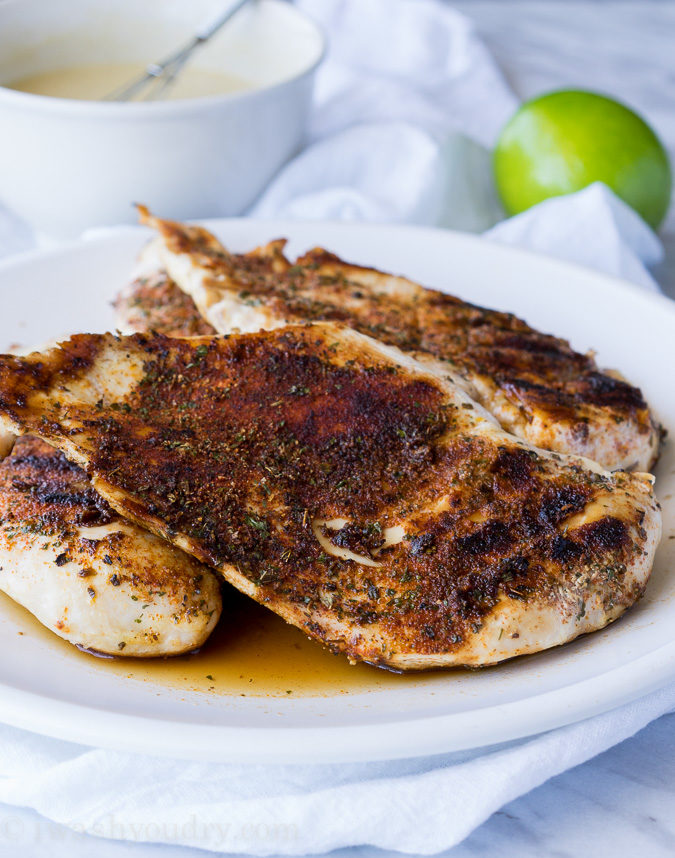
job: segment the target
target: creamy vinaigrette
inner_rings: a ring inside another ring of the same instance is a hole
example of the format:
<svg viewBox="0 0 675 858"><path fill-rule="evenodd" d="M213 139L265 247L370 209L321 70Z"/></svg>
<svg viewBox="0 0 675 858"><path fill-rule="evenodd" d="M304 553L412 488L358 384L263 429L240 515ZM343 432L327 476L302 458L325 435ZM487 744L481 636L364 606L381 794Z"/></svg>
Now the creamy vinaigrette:
<svg viewBox="0 0 675 858"><path fill-rule="evenodd" d="M66 656L103 672L186 691L197 691L221 695L267 697L306 696L326 696L373 691L414 683L423 684L438 680L438 673L400 675L363 664L350 665L344 656L334 655L273 613L232 589L226 588L222 618L210 639L200 651L189 655L160 659L98 658L80 651L46 629L29 613L0 592L0 614L14 620L22 634L37 636ZM448 684L466 671L452 670L443 673Z"/></svg>
<svg viewBox="0 0 675 858"><path fill-rule="evenodd" d="M112 63L84 65L60 68L20 78L3 85L14 90L53 97L83 100L100 100L113 91L128 84L141 74L145 68L142 63ZM254 85L233 75L187 65L166 91L163 98L174 100L219 95L252 89Z"/></svg>

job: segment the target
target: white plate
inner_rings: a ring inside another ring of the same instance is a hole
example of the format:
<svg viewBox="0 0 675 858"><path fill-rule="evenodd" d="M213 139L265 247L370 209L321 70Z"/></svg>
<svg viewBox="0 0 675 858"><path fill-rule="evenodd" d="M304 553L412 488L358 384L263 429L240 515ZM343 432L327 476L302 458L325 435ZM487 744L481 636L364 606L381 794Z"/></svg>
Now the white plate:
<svg viewBox="0 0 675 858"><path fill-rule="evenodd" d="M564 647L480 672L443 673L380 687L375 679L372 691L321 697L258 698L190 693L127 678L46 639L23 631L22 616L5 609L0 615L0 720L45 734L101 746L197 759L250 762L354 761L431 754L502 742L583 719L644 695L675 678L675 577L672 573L675 474L672 444L667 444L658 469L657 489L664 508L664 536L647 594L640 604L616 625ZM618 368L641 387L667 427L675 427L675 304L597 273L462 235L421 228L228 220L207 224L232 248L239 251L280 235L290 236L292 254L320 243L350 260L398 272L480 304L516 312L538 328L570 338L576 349L596 348L600 365ZM131 229L56 251L27 255L0 265L0 343L37 343L75 331L104 331L114 324L109 302L128 274L147 233Z"/></svg>

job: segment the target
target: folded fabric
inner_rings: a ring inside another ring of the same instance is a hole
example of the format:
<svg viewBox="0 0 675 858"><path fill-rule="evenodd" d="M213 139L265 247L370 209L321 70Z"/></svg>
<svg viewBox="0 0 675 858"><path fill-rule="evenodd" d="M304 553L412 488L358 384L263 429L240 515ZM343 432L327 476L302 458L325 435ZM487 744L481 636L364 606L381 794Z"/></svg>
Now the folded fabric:
<svg viewBox="0 0 675 858"><path fill-rule="evenodd" d="M523 213L500 223L486 233L486 237L499 242L511 244L598 269L654 291L660 289L647 270L663 259L663 248L657 236L640 216L603 184L596 183L575 194L550 199Z"/></svg>
<svg viewBox="0 0 675 858"><path fill-rule="evenodd" d="M254 216L335 219L362 219L443 225L482 231L502 217L492 189L488 148L518 103L469 20L440 0L301 0L296 4L319 22L330 36L330 51L318 74L309 145L277 175L250 213Z"/></svg>
<svg viewBox="0 0 675 858"><path fill-rule="evenodd" d="M32 807L50 819L91 834L118 839L188 845L214 851L264 855L299 855L325 852L350 845L369 845L408 853L435 854L459 842L498 808L557 774L584 761L634 734L656 717L675 708L675 684L637 702L577 724L503 746L436 757L383 763L303 766L250 766L191 763L85 748L0 726L0 802Z"/></svg>

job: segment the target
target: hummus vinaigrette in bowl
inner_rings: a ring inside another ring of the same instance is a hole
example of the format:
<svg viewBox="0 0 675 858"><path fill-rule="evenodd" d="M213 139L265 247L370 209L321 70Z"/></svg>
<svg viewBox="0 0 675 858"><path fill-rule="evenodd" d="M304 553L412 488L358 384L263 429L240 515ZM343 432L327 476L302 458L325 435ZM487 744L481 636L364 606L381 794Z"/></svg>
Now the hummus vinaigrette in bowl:
<svg viewBox="0 0 675 858"><path fill-rule="evenodd" d="M58 98L97 101L142 74L146 67L141 63L97 63L88 65L68 66L22 77L6 84L7 88L22 92ZM251 90L254 85L232 74L201 68L194 64L188 64L167 90L163 100L183 99L216 96Z"/></svg>

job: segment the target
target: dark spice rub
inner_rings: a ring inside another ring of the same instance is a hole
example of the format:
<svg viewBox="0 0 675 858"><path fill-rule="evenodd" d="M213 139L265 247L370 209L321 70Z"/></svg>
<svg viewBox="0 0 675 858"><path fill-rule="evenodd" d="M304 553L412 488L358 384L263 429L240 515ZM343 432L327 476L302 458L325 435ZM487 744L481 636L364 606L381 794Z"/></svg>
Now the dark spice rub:
<svg viewBox="0 0 675 858"><path fill-rule="evenodd" d="M176 337L184 337L216 334L215 330L200 316L191 298L180 290L164 271L155 271L135 278L124 291L117 296L114 305L125 331L134 332L145 332L150 330Z"/></svg>
<svg viewBox="0 0 675 858"><path fill-rule="evenodd" d="M87 469L98 491L122 514L154 530L222 572L228 581L332 648L353 658L401 669L463 664L480 665L555 645L611 622L636 600L645 588L661 524L649 479L643 475L611 474L578 459L539 452L505 433L452 383L397 351L348 329L321 323L226 338L171 339L158 334L124 337L81 335L42 355L0 359L0 413L7 429L38 433Z"/></svg>
<svg viewBox="0 0 675 858"><path fill-rule="evenodd" d="M215 625L222 609L218 582L211 570L158 537L122 519L95 490L84 472L57 450L36 437L19 437L10 456L0 463L0 589L29 610L50 630L80 647L102 654L150 657L176 654L201 646Z"/></svg>
<svg viewBox="0 0 675 858"><path fill-rule="evenodd" d="M512 314L485 309L392 275L347 263L319 247L291 263L283 254L284 241L275 241L244 255L230 254L207 230L155 219L141 208L142 220L160 231L161 240L149 246L185 293L192 297L200 314L220 333L269 329L282 324L332 320L414 354L419 359L442 363L444 371L474 399L491 411L505 429L543 448L586 456L609 468L649 470L658 452L660 430L639 390L610 372L601 372L591 354L579 354L563 339L540 333Z"/></svg>
<svg viewBox="0 0 675 858"><path fill-rule="evenodd" d="M119 515L109 505L94 489L83 470L68 460L62 453L37 438L28 436L17 439L11 454L0 466L0 490L2 494L0 521L5 525L9 520L24 528L29 520L34 530L39 528L44 535L58 533L66 526L92 527L109 524L119 519Z"/></svg>

